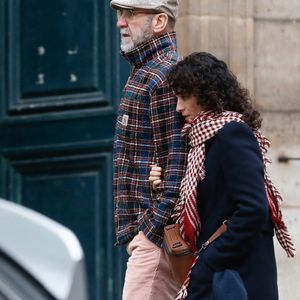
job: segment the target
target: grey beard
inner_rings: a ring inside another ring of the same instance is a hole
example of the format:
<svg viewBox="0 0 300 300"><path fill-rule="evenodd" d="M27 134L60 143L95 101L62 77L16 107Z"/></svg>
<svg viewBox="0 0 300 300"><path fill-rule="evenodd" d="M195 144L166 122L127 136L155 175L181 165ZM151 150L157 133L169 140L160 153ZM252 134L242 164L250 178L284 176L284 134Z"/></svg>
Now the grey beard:
<svg viewBox="0 0 300 300"><path fill-rule="evenodd" d="M142 44L146 42L152 38L153 36L153 34L151 33L147 33L145 32L143 36L141 38L137 38L134 42L132 39L129 43L122 43L122 39L121 41L121 45L120 47L122 51L126 53L130 52L136 48L137 46Z"/></svg>
<svg viewBox="0 0 300 300"><path fill-rule="evenodd" d="M139 45L149 40L154 36L150 29L153 16L149 16L146 21L143 27L143 32L133 40L132 38L128 43L123 43L121 37L121 43L120 47L121 49L124 53L128 53L132 51Z"/></svg>
<svg viewBox="0 0 300 300"><path fill-rule="evenodd" d="M121 50L125 53L131 52L135 47L133 41L130 41L130 43L125 43L127 44L122 43L122 42L121 40L121 44L120 46Z"/></svg>

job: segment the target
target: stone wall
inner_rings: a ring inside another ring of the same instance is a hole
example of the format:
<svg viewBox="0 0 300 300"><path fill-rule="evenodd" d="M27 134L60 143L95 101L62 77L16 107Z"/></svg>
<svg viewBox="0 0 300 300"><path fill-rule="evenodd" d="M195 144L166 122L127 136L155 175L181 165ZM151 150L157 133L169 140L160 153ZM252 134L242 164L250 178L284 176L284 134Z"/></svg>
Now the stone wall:
<svg viewBox="0 0 300 300"><path fill-rule="evenodd" d="M274 162L268 167L272 179L276 183L284 198L283 209L286 221L293 236L298 250L300 249L300 161L292 160L287 163L278 163L278 157L282 155L289 157L300 157L300 0L180 0L180 13L177 25L177 29L180 52L185 55L194 51L208 51L227 62L242 84L248 88L259 106L264 119L262 131L271 141L272 145L269 155ZM275 241L278 267L280 299L285 300L293 299L300 300L298 285L300 281L300 256L293 259L288 258Z"/></svg>

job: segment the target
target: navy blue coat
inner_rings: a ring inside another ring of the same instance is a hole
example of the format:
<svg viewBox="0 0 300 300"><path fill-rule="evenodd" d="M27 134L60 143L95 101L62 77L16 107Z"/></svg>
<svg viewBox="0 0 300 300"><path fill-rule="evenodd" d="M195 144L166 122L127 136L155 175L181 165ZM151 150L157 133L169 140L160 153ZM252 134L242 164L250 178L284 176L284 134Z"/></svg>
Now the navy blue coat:
<svg viewBox="0 0 300 300"><path fill-rule="evenodd" d="M230 219L227 231L206 249L200 253L199 259L191 274L191 281L188 291L188 300L199 300L204 299L206 294L211 292L213 273L227 269L237 270L243 281L248 294L248 300L278 300L277 275L273 241L273 225L270 217L268 203L264 185L264 170L261 152L254 135L247 124L235 122L230 122L219 131L216 136L206 143L206 158L205 162L206 178L198 185L198 206L202 227L199 239L199 245L205 242L224 220Z"/></svg>

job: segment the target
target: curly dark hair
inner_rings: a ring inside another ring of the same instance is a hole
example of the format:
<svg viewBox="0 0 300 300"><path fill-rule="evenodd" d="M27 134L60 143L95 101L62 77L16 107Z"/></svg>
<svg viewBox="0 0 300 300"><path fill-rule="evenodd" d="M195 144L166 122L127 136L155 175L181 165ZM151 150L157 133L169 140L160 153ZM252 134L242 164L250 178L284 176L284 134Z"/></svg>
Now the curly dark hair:
<svg viewBox="0 0 300 300"><path fill-rule="evenodd" d="M225 62L218 59L210 53L202 52L195 52L186 57L176 65L172 67L168 76L168 80L176 95L179 95L184 97L195 96L202 107L207 110L212 110L220 112L227 110L238 112L242 114L242 119L254 130L260 128L262 120L258 111L254 108L252 99L250 98L248 90L240 85L236 77L228 68Z"/></svg>

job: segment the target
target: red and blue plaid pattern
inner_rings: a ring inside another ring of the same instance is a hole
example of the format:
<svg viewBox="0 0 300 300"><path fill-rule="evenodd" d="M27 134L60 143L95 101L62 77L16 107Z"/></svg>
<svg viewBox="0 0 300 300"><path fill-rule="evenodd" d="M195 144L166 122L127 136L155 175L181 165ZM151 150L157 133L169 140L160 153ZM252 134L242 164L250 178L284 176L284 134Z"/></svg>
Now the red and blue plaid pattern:
<svg viewBox="0 0 300 300"><path fill-rule="evenodd" d="M163 226L168 223L174 207L178 199L180 182L184 174L184 166L186 154L186 146L181 134L182 123L180 117L176 112L176 98L166 80L166 75L172 65L176 64L179 59L176 49L176 38L175 33L169 33L157 38L154 38L138 47L133 51L124 55L133 67L132 71L124 90L119 109L116 127L116 133L114 147L114 181L115 217L117 244L124 244L131 240L138 231L143 231L148 238L158 246L162 245ZM150 165L157 164L164 169L164 181L158 192L151 191L149 180Z"/></svg>

